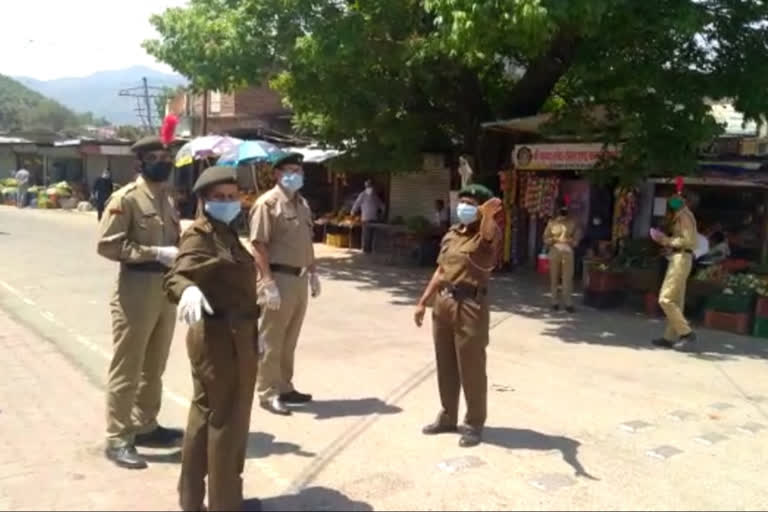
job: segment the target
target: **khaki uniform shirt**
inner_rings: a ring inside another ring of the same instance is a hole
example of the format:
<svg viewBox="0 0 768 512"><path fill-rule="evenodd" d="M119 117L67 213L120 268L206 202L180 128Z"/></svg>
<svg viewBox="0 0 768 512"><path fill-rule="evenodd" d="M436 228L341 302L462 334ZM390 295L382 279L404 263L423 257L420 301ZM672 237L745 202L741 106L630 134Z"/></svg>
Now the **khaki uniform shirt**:
<svg viewBox="0 0 768 512"><path fill-rule="evenodd" d="M454 285L465 284L481 288L486 287L492 271L496 264L497 249L501 239L501 232L497 229L495 238L490 241L483 239L479 231L462 225L454 225L443 238L437 262L443 272L443 281Z"/></svg>
<svg viewBox="0 0 768 512"><path fill-rule="evenodd" d="M258 198L252 209L250 221L250 241L266 245L270 263L303 268L310 266L314 261L313 234L313 226L312 215L307 201L298 193L289 198L279 185L275 187Z"/></svg>
<svg viewBox="0 0 768 512"><path fill-rule="evenodd" d="M549 247L556 246L566 246L573 248L577 246L581 238L580 230L575 220L566 216L558 216L547 223L543 237L544 244Z"/></svg>
<svg viewBox="0 0 768 512"><path fill-rule="evenodd" d="M687 208L683 208L675 214L672 223L672 234L662 240L662 245L669 247L676 250L687 251L693 251L697 245L697 224L693 213Z"/></svg>
<svg viewBox="0 0 768 512"><path fill-rule="evenodd" d="M99 254L108 259L125 263L142 263L155 261L155 255L152 246L174 246L178 244L181 229L179 217L172 199L168 194L163 192L153 193L141 176L138 180L123 187L112 195L108 203L99 228L100 233L97 248Z"/></svg>

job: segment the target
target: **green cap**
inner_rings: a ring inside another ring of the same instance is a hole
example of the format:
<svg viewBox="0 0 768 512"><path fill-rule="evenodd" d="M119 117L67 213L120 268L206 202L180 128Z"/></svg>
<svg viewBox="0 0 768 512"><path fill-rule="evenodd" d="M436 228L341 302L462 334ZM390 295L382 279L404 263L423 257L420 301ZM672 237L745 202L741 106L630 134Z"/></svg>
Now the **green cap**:
<svg viewBox="0 0 768 512"><path fill-rule="evenodd" d="M477 201L481 204L493 198L494 196L493 192L485 186L478 184L470 184L460 190L458 196L460 198L466 197L475 199Z"/></svg>
<svg viewBox="0 0 768 512"><path fill-rule="evenodd" d="M200 174L193 187L193 192L196 194L200 194L207 188L214 185L224 183L237 183L237 174L235 168L226 166L214 166L208 168Z"/></svg>

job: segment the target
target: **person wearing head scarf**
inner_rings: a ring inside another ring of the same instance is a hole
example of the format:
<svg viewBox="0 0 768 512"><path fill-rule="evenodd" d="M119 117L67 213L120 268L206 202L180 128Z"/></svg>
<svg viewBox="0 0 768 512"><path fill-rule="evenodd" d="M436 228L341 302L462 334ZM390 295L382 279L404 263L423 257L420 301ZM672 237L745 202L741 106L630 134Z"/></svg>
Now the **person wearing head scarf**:
<svg viewBox="0 0 768 512"><path fill-rule="evenodd" d="M550 288L552 300L552 308L556 311L560 309L559 287L562 291L562 302L567 312L574 313L572 294L573 290L574 266L574 251L580 241L581 235L577 221L569 215L570 200L567 194L563 199L558 216L550 220L546 226L543 236L544 245L549 247L549 258Z"/></svg>
<svg viewBox="0 0 768 512"><path fill-rule="evenodd" d="M168 186L168 180L173 166L171 152L177 141L149 135L135 143L131 148L141 163L141 175L137 180L121 188L110 197L100 224L97 250L100 255L120 264L117 286L110 305L113 335L113 356L110 364L107 387L107 445L104 455L118 466L131 469L147 468L147 462L136 452L136 446L172 446L182 438L184 432L159 426L157 420L162 398L162 376L165 370L175 326L175 306L168 301L163 291L163 276L175 260L180 233L180 220Z"/></svg>
<svg viewBox="0 0 768 512"><path fill-rule="evenodd" d="M422 429L425 435L458 432L458 411L461 391L463 387L467 410L459 443L463 448L480 444L487 413L486 349L489 339L488 281L495 266L498 249L502 236L497 217L503 210L501 200L493 197L492 191L481 185L473 184L461 189L456 213L459 221L443 238L437 262L438 267L418 303L414 315L416 326L422 326L427 304L434 296L433 319L433 335L441 409L435 421Z"/></svg>
<svg viewBox="0 0 768 512"><path fill-rule="evenodd" d="M677 178L677 193L670 197L667 202L669 210L673 213L671 234L667 235L654 229L651 232L652 238L666 250L668 262L666 273L659 295L659 304L667 319L667 325L663 337L652 341L654 345L665 348L673 348L677 350L686 350L696 343L696 335L683 315L687 281L692 269L695 249L697 244L697 224L694 216L687 206L682 194L683 182L682 178Z"/></svg>
<svg viewBox="0 0 768 512"><path fill-rule="evenodd" d="M193 394L183 446L179 488L181 509L185 511L201 511L206 492L205 477L208 482L208 510L239 511L243 503L242 479L258 363L258 324L259 310L256 283L256 270L252 256L241 242L234 226L242 210L235 168L215 166L207 169L201 174L193 188L198 200L198 216L182 236L179 253L174 265L165 278L164 287L169 299L178 305L178 319L189 326L186 343L192 372Z"/></svg>

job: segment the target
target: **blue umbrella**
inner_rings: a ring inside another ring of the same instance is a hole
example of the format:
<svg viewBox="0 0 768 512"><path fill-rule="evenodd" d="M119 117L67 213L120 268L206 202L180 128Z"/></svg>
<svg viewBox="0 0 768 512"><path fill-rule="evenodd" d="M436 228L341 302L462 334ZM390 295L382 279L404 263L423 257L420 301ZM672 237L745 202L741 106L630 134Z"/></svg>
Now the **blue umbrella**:
<svg viewBox="0 0 768 512"><path fill-rule="evenodd" d="M230 166L235 167L241 165L246 165L259 162L272 162L285 153L280 148L270 143L259 140L254 141L245 141L226 152L222 154L218 161L218 165Z"/></svg>

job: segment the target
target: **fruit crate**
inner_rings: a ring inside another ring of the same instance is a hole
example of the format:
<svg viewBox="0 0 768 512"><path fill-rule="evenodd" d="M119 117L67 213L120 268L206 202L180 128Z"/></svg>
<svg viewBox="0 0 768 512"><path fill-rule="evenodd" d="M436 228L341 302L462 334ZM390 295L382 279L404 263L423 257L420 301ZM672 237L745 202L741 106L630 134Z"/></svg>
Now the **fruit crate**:
<svg viewBox="0 0 768 512"><path fill-rule="evenodd" d="M757 318L768 319L768 297L758 297L757 302L756 300L755 314Z"/></svg>
<svg viewBox="0 0 768 512"><path fill-rule="evenodd" d="M340 233L336 234L328 233L326 236L326 244L333 247L343 248L347 248L349 245L349 235L345 233Z"/></svg>
<svg viewBox="0 0 768 512"><path fill-rule="evenodd" d="M768 339L768 318L763 317L759 317L755 319L753 329L753 336L764 339Z"/></svg>
<svg viewBox="0 0 768 512"><path fill-rule="evenodd" d="M751 313L754 309L754 295L728 294L721 293L711 296L707 301L705 309L725 313Z"/></svg>
<svg viewBox="0 0 768 512"><path fill-rule="evenodd" d="M710 310L705 311L705 317L704 324L707 328L739 334L746 335L750 333L751 321L751 315L748 313L732 313Z"/></svg>

